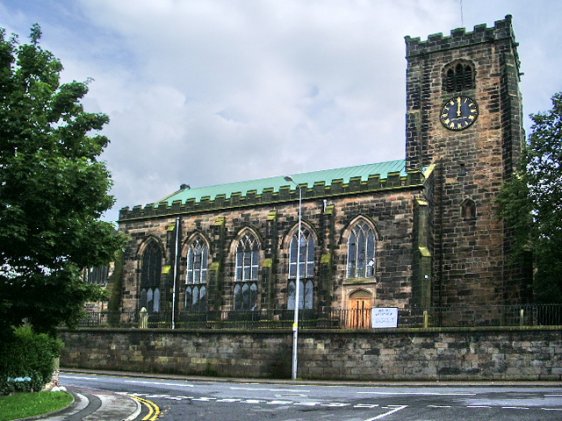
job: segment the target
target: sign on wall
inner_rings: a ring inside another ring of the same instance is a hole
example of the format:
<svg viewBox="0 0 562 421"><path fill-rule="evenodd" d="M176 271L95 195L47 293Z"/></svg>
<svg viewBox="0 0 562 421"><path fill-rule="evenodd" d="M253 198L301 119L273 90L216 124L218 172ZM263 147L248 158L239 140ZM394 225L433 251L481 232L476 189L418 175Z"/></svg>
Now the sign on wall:
<svg viewBox="0 0 562 421"><path fill-rule="evenodd" d="M372 329L383 328L396 328L398 323L398 308L384 308L372 308Z"/></svg>

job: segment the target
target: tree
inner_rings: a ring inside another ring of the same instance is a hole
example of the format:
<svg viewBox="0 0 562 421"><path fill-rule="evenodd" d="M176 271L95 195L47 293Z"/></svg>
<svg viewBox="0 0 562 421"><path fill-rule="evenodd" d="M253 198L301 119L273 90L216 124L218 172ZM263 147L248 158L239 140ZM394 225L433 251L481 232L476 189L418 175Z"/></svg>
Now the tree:
<svg viewBox="0 0 562 421"><path fill-rule="evenodd" d="M514 257L518 260L527 249L532 252L534 269L533 282L534 299L539 303L562 303L562 92L554 95L552 99L553 108L547 112L530 115L533 123L519 174L506 184L500 198L501 215L512 229L515 235Z"/></svg>
<svg viewBox="0 0 562 421"><path fill-rule="evenodd" d="M101 215L113 205L113 199L108 193L111 186L111 178L105 164L97 159L110 141L99 132L108 121L108 117L103 114L85 112L81 101L88 91L88 83L74 82L60 84L60 74L63 68L61 62L38 44L42 34L38 24L31 27L30 44L19 45L16 34L7 39L4 28L0 30L0 335L27 321L38 331L51 332L62 322L71 323L78 317L85 301L98 298L99 290L82 282L80 275L80 269L108 263L122 244L122 239L111 223L100 221Z"/></svg>

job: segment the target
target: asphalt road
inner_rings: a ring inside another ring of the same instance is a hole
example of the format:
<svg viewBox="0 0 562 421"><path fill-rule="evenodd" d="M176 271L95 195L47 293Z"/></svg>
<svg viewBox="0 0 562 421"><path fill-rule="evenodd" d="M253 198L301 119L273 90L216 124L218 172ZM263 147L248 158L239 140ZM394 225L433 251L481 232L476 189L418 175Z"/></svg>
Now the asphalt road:
<svg viewBox="0 0 562 421"><path fill-rule="evenodd" d="M504 386L453 387L449 386L402 386L396 387L366 386L353 386L335 383L328 385L283 382L259 383L224 381L190 381L137 377L124 377L83 374L61 374L61 384L126 393L156 404L160 409L159 420L195 420L199 419L224 421L305 420L371 421L378 420L562 420L562 387Z"/></svg>

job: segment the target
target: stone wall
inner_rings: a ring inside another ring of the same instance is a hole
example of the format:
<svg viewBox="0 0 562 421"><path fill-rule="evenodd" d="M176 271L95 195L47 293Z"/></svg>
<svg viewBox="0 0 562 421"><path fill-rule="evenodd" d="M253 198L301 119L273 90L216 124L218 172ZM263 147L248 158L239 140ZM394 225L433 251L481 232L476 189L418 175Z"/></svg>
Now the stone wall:
<svg viewBox="0 0 562 421"><path fill-rule="evenodd" d="M410 330L337 332L315 331L301 331L299 342L299 378L308 379L370 380L562 380L562 332L559 327L543 328L473 328ZM270 331L215 331L95 329L85 329L77 331L60 331L65 344L60 365L67 368L99 369L153 373L167 373L232 377L277 378L290 377L292 336L290 332Z"/></svg>

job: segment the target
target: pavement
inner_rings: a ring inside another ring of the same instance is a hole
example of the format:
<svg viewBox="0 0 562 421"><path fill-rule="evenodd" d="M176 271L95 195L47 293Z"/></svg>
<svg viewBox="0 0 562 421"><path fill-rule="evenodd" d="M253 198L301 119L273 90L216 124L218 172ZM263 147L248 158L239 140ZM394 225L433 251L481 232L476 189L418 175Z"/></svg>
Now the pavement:
<svg viewBox="0 0 562 421"><path fill-rule="evenodd" d="M141 406L139 402L126 395L97 389L79 388L71 386L66 389L74 396L74 401L71 406L61 411L54 413L26 419L27 420L72 421L132 421L138 418L141 413Z"/></svg>

